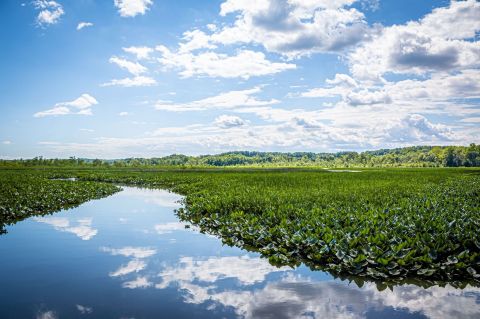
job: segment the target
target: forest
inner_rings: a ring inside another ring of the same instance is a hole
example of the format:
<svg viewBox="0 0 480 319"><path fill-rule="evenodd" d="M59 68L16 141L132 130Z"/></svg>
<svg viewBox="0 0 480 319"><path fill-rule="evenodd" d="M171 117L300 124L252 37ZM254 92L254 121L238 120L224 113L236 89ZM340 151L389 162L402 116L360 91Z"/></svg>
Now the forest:
<svg viewBox="0 0 480 319"><path fill-rule="evenodd" d="M238 151L212 155L188 156L179 154L175 154L163 157L149 158L131 158L108 160L70 157L69 159L52 159L39 156L32 159L0 160L0 166L77 166L128 167L155 167L159 166L188 168L193 167L314 167L335 167L339 168L364 167L480 167L480 146L472 143L468 146L420 146L360 152L317 153L309 152L293 152L289 153L273 152Z"/></svg>

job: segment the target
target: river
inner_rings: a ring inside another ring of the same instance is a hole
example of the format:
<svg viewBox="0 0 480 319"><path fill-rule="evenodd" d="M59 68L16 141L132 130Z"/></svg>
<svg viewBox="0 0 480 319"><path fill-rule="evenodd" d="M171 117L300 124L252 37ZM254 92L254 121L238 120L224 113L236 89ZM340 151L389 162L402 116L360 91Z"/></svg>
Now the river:
<svg viewBox="0 0 480 319"><path fill-rule="evenodd" d="M313 271L304 266L294 269L286 267L280 268L271 265L257 254L234 247L224 246L218 238L201 233L194 227L179 221L173 210L180 207L180 196L166 191L124 187L122 191L110 197L85 203L77 208L42 217L34 217L6 228L8 233L0 237L0 319L37 318L41 319L76 318L314 318L480 318L480 288L469 286L460 290L449 285L424 288L411 283L380 291L373 282L360 284L335 278L327 272Z"/></svg>

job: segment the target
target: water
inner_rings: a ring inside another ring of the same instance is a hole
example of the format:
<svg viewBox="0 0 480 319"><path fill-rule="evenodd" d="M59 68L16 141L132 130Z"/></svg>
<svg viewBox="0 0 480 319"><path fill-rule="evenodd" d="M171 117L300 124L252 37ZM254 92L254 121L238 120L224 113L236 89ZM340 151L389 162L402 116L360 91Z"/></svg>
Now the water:
<svg viewBox="0 0 480 319"><path fill-rule="evenodd" d="M173 210L178 207L179 196L165 191L127 188L123 191L107 198L86 203L75 209L44 217L35 217L6 228L9 233L0 237L0 318L198 318L447 318L480 318L480 289L470 286L462 290L448 286L444 287L434 286L426 289L413 285L405 285L379 291L374 283L366 283L360 288L353 282L339 280L324 272L313 272L305 267L295 269L274 267L254 253L222 245L219 239L198 232L194 227L188 228L175 217Z"/></svg>

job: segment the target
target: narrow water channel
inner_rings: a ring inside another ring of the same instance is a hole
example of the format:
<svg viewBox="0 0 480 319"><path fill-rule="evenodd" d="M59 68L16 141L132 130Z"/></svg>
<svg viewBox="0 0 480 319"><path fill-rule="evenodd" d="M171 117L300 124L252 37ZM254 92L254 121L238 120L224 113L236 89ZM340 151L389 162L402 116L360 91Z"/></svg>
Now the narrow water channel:
<svg viewBox="0 0 480 319"><path fill-rule="evenodd" d="M324 272L313 272L303 266L296 269L274 267L257 254L224 245L215 237L199 233L194 227L186 228L184 223L178 221L173 211L179 207L180 196L164 191L124 187L123 191L107 198L86 203L77 208L45 217L35 217L6 228L8 233L0 237L0 319L35 318L47 319L58 318L306 318L480 318L480 288L468 286L464 289L457 289L449 285L424 288L414 285L404 285L380 291L375 284L367 282L360 287L353 282L339 280Z"/></svg>

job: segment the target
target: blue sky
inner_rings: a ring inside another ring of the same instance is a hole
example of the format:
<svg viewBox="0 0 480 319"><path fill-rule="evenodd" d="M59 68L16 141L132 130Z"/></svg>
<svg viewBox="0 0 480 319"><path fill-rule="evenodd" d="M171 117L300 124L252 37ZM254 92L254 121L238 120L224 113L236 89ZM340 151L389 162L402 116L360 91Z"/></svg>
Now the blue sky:
<svg viewBox="0 0 480 319"><path fill-rule="evenodd" d="M46 0L22 1L4 0L0 4L2 50L0 55L0 158L10 158L42 156L107 158L160 156L176 153L195 155L235 150L288 151L324 151L363 150L418 145L462 145L480 141L480 1L274 0L177 1L161 0Z"/></svg>

